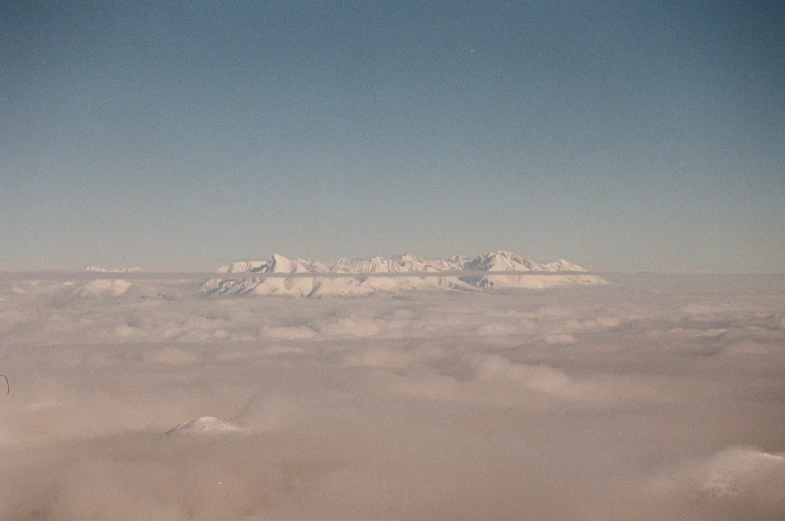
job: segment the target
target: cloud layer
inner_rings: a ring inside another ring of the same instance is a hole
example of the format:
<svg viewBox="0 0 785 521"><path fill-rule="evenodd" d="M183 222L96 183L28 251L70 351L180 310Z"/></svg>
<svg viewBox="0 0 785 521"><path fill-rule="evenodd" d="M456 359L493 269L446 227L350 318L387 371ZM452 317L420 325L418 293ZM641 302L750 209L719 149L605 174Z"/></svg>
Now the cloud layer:
<svg viewBox="0 0 785 521"><path fill-rule="evenodd" d="M8 493L0 496L0 520L390 519L604 519L776 520L785 517L782 485L785 481L785 283L781 277L616 277L610 286L496 293L424 294L324 301L251 297L201 298L196 280L68 282L12 280L0 284L0 372L9 376L12 393L0 399L0 477Z"/></svg>

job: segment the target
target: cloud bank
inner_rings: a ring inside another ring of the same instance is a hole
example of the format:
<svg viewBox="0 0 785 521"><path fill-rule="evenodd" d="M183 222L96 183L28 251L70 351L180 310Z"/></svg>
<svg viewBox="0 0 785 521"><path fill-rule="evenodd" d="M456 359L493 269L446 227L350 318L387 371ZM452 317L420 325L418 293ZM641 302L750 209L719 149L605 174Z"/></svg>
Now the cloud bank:
<svg viewBox="0 0 785 521"><path fill-rule="evenodd" d="M343 300L314 300L202 296L199 280L4 281L0 285L0 371L11 379L11 394L0 398L0 475L5 493L0 496L0 519L13 521L56 520L464 519L775 520L785 519L785 380L785 282L782 277L712 277L607 276L612 285L495 293L422 293Z"/></svg>

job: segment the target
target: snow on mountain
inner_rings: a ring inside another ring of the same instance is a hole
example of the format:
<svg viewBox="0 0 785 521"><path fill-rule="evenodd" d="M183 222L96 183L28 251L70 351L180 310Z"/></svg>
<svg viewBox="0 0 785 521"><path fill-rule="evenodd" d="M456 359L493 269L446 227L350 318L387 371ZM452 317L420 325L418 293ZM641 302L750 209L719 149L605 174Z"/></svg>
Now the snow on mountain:
<svg viewBox="0 0 785 521"><path fill-rule="evenodd" d="M514 253L503 251L497 251L483 254L473 258L461 256L453 256L447 259L424 259L412 254L407 254L397 258L387 259L376 256L369 259L350 260L342 258L326 261L317 261L299 258L292 260L275 253L269 261L241 261L220 267L216 272L225 273L252 272L265 274L274 273L342 273L361 274L459 271L463 270L496 271L586 272L586 269L562 259L556 261L539 263L526 259Z"/></svg>
<svg viewBox="0 0 785 521"><path fill-rule="evenodd" d="M84 267L84 271L92 272L107 273L129 273L140 272L143 270L136 266L128 268L116 268L108 269L97 266L92 265Z"/></svg>
<svg viewBox="0 0 785 521"><path fill-rule="evenodd" d="M292 260L275 253L269 261L239 261L219 268L216 272L223 273L253 272L262 274L279 273L384 273L427 272L442 271L446 269L460 269L457 264L447 261L425 261L411 254L405 255L397 259L384 259L378 256L369 259L357 260L350 260L341 258L327 261L317 261L299 258Z"/></svg>
<svg viewBox="0 0 785 521"><path fill-rule="evenodd" d="M607 282L595 275L574 274L543 275L531 274L525 274L523 275L493 275L478 277L463 277L460 279L479 289L545 289L561 287L589 285L605 285Z"/></svg>
<svg viewBox="0 0 785 521"><path fill-rule="evenodd" d="M463 269L487 271L544 271L540 265L532 261L525 259L519 255L513 253L501 251L491 252L479 256L463 265Z"/></svg>
<svg viewBox="0 0 785 521"><path fill-rule="evenodd" d="M320 261L299 258L292 260L277 254L267 261L247 261L235 262L217 269L219 273L258 273L260 277L214 278L204 283L201 290L209 295L244 294L310 297L340 296L345 297L366 295L374 293L398 293L416 291L442 291L449 290L468 291L481 289L522 288L528 289L605 284L604 280L597 276L584 274L587 270L562 259L554 262L537 263L510 252L495 251L472 258L456 256L445 259L425 259L409 254L390 259L379 257L357 260L340 259ZM280 276L292 273L292 277ZM354 277L340 275L359 275Z"/></svg>
<svg viewBox="0 0 785 521"><path fill-rule="evenodd" d="M218 419L214 417L207 416L177 425L162 435L162 437L167 437L175 435L223 433L232 432L241 432L246 430L244 427L224 421Z"/></svg>
<svg viewBox="0 0 785 521"><path fill-rule="evenodd" d="M220 267L216 272L223 273L228 273L251 272L256 271L263 266L267 265L267 261L238 261L225 266Z"/></svg>
<svg viewBox="0 0 785 521"><path fill-rule="evenodd" d="M556 261L546 262L539 265L545 270L553 272L565 271L574 272L586 272L587 270L578 265L569 262L563 259L560 259Z"/></svg>

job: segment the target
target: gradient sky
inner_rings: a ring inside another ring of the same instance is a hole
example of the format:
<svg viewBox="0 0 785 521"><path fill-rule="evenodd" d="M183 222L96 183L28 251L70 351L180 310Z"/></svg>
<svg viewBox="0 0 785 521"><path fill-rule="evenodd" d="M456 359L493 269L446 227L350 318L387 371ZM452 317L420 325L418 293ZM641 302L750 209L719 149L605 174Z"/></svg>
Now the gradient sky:
<svg viewBox="0 0 785 521"><path fill-rule="evenodd" d="M7 269L62 269L94 264L164 270L212 269L230 260L266 257L276 252L292 257L363 257L411 252L425 257L508 249L533 259L565 258L598 271L785 272L785 10L780 2L500 2L314 2L107 2L2 2L0 16L0 260Z"/></svg>

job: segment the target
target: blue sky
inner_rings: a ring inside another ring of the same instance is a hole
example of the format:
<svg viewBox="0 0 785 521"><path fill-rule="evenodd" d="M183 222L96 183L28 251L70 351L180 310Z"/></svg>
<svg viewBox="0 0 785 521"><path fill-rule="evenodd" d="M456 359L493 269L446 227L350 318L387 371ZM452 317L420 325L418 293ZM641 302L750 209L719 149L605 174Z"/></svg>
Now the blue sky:
<svg viewBox="0 0 785 521"><path fill-rule="evenodd" d="M534 259L565 258L599 271L785 272L785 10L776 2L315 2L39 2L3 2L0 20L0 260L9 269L79 268L88 264L167 270L211 269L230 260L271 256L362 257L412 252L425 257L508 249Z"/></svg>

